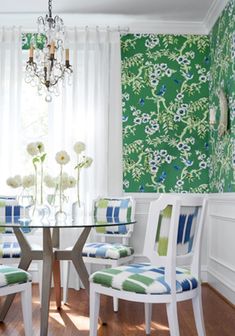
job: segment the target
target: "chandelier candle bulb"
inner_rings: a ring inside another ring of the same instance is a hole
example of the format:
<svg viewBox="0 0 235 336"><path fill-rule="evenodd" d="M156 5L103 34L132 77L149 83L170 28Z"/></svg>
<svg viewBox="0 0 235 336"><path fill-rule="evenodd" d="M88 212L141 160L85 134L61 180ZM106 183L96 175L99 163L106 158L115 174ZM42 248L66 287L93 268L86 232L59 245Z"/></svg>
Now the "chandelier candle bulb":
<svg viewBox="0 0 235 336"><path fill-rule="evenodd" d="M50 54L53 55L54 55L55 51L55 43L53 40L51 43L50 50Z"/></svg>
<svg viewBox="0 0 235 336"><path fill-rule="evenodd" d="M65 52L65 57L66 61L70 62L69 61L69 49L66 49Z"/></svg>
<svg viewBox="0 0 235 336"><path fill-rule="evenodd" d="M33 53L34 49L32 45L30 47L29 56L30 60L33 60Z"/></svg>

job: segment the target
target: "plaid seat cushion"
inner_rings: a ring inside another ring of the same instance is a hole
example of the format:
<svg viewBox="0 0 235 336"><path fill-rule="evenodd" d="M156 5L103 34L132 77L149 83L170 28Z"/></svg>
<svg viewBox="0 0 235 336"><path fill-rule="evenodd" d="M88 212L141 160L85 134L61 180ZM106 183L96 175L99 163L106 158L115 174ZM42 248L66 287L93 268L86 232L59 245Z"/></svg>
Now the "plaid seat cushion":
<svg viewBox="0 0 235 336"><path fill-rule="evenodd" d="M118 259L132 255L134 253L134 249L131 247L116 243L102 243L97 242L93 243L86 243L84 246L82 253L83 256L97 258L114 259Z"/></svg>
<svg viewBox="0 0 235 336"><path fill-rule="evenodd" d="M140 263L138 264L132 264L118 267L114 268L110 268L95 272L90 277L90 281L94 283L100 284L107 287L111 287L115 289L133 292L143 294L168 294L172 291L169 286L165 280L165 271L163 267L158 268L145 263ZM196 288L198 286L198 282L196 278L192 277L188 270L183 268L176 268L176 289L178 293Z"/></svg>
<svg viewBox="0 0 235 336"><path fill-rule="evenodd" d="M6 266L4 265L0 265L0 287L18 283L23 283L29 281L31 281L31 275L27 272L15 267Z"/></svg>

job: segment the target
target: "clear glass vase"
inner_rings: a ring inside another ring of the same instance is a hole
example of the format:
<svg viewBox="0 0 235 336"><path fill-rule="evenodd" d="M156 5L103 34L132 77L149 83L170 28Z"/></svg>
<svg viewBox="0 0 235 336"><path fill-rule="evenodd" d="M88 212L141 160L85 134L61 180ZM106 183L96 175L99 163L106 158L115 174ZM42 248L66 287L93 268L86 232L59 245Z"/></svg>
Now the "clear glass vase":
<svg viewBox="0 0 235 336"><path fill-rule="evenodd" d="M30 213L30 209L31 209L34 203L33 195L30 194L28 190L24 188L21 191L17 198L17 201L20 207L21 207L20 212L19 222L23 223L25 225L31 221Z"/></svg>
<svg viewBox="0 0 235 336"><path fill-rule="evenodd" d="M64 210L64 206L68 201L67 197L63 194L62 195L61 199L60 196L59 189L57 192L53 194L49 194L47 197L47 200L50 207L51 214L51 218L54 219L55 219L56 223L62 222L63 218L66 222L67 215L65 211ZM62 205L61 203L62 201Z"/></svg>
<svg viewBox="0 0 235 336"><path fill-rule="evenodd" d="M72 204L72 219L73 223L78 223L84 218L85 212L85 207L83 203L80 203L77 201Z"/></svg>

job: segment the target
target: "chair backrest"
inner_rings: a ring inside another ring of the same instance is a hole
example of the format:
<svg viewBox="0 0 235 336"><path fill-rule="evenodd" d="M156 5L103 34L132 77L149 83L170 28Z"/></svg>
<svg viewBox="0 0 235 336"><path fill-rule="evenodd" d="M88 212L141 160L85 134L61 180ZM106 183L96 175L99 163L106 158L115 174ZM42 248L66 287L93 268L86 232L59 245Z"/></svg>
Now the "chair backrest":
<svg viewBox="0 0 235 336"><path fill-rule="evenodd" d="M93 209L94 217L96 218L97 224L102 224L102 222L113 222L117 223L124 221L134 221L135 209L135 200L131 197L100 197L93 202ZM131 225L127 225L104 227L96 227L96 234L104 238L101 240L105 241L105 237L111 236L114 237L125 238L129 238L133 231L133 224L129 224Z"/></svg>
<svg viewBox="0 0 235 336"><path fill-rule="evenodd" d="M166 279L171 285L175 284L175 266L187 266L195 277L199 279L200 255L200 248L202 229L205 215L206 197L190 194L163 194L156 200L151 202L150 205L144 247L144 255L148 257L153 265L165 267L165 273Z"/></svg>
<svg viewBox="0 0 235 336"><path fill-rule="evenodd" d="M18 204L17 198L13 196L0 196L0 223L5 224L10 224L10 223L14 224L19 223L20 219L25 215L23 211L28 211L28 209L24 208ZM0 233L3 234L10 234L14 233L12 228L5 227L7 228L0 227ZM27 227L27 221L25 221L25 226L22 230L26 233L30 232L32 230L31 229Z"/></svg>

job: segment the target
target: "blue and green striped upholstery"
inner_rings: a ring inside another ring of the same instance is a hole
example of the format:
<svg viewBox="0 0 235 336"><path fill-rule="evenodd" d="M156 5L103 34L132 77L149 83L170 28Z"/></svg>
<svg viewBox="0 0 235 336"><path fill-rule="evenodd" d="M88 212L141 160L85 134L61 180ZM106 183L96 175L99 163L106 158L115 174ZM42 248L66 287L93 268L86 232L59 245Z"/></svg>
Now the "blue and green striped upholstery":
<svg viewBox="0 0 235 336"><path fill-rule="evenodd" d="M0 287L5 287L3 286L11 285L19 283L24 283L30 281L31 281L31 275L27 272L18 268L4 265L0 265Z"/></svg>
<svg viewBox="0 0 235 336"><path fill-rule="evenodd" d="M195 225L198 213L198 207L181 207L181 211L179 219L179 223L177 241L177 255L184 255L188 253L192 250L193 241L195 229ZM167 252L168 240L169 231L172 212L172 206L168 205L163 211L162 209L159 219L156 238L156 250L160 256L165 256Z"/></svg>
<svg viewBox="0 0 235 336"><path fill-rule="evenodd" d="M165 271L164 267L156 267L146 263L140 263L134 264L105 269L94 273L89 277L91 282L115 289L138 293L141 294L169 294L171 291L171 289L165 280ZM197 287L198 283L197 279L192 276L187 269L183 268L176 268L176 289L177 293L182 293L180 292L191 290Z"/></svg>
<svg viewBox="0 0 235 336"><path fill-rule="evenodd" d="M118 223L122 221L126 221L130 222L133 218L134 213L131 201L129 198L122 199L108 198L100 198L95 202L94 207L94 214L97 224L101 224L105 222L113 222ZM126 234L128 231L128 227L124 225L119 226L105 227L96 227L97 233L112 234Z"/></svg>
<svg viewBox="0 0 235 336"><path fill-rule="evenodd" d="M19 244L15 241L16 242L6 242L0 243L0 258L20 258L21 252Z"/></svg>
<svg viewBox="0 0 235 336"><path fill-rule="evenodd" d="M134 253L134 249L131 247L127 246L117 243L102 243L96 242L94 243L86 243L83 249L82 254L83 256L88 257L98 258L111 259L117 260L118 259L132 255Z"/></svg>
<svg viewBox="0 0 235 336"><path fill-rule="evenodd" d="M0 223L3 224L10 224L12 223L17 224L24 215L24 211L26 211L26 216L28 219L28 214L29 208L24 208L19 205L15 197L8 197L0 196ZM0 226L0 233L13 233L13 229L8 227L4 228ZM23 228L24 233L27 233L31 231L27 226L27 221L25 221L25 228Z"/></svg>

